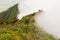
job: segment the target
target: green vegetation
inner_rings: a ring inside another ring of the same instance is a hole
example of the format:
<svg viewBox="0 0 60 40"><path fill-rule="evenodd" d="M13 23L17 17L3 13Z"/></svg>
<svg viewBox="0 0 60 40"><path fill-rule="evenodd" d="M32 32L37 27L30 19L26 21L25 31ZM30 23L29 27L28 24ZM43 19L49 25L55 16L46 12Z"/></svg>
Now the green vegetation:
<svg viewBox="0 0 60 40"><path fill-rule="evenodd" d="M38 28L35 24L34 16L35 14L28 15L24 17L20 20L19 20L16 18L18 13L17 5L16 5L12 7L7 10L7 11L0 13L0 40L56 40L56 38L53 38L55 37L47 33L41 29L38 29ZM12 20L12 21L11 22L11 20Z"/></svg>
<svg viewBox="0 0 60 40"><path fill-rule="evenodd" d="M6 22L7 21L7 22L10 22L17 19L17 16L19 12L18 12L18 4L15 5L7 10L1 13L0 13L0 20L2 20ZM5 20L7 20L5 21Z"/></svg>
<svg viewBox="0 0 60 40"><path fill-rule="evenodd" d="M29 15L25 17L24 17L19 21L18 21L14 24L12 24L8 23L8 24L4 22L4 23L1 24L0 22L0 40L56 40L56 38L55 38L51 35L48 34L40 29L39 29L35 26L34 15L32 14L30 15ZM28 25L28 26L27 27L27 25Z"/></svg>

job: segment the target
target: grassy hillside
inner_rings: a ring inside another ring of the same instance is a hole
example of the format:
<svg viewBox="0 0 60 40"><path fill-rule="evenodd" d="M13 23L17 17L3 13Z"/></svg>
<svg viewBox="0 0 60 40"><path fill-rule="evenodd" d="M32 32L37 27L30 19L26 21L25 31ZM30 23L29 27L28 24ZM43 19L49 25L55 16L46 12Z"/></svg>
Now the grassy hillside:
<svg viewBox="0 0 60 40"><path fill-rule="evenodd" d="M0 40L56 40L56 38L53 38L55 37L47 33L41 29L38 29L38 28L35 23L34 16L35 14L28 15L24 17L20 20L17 19L17 14L19 13L18 10L18 4L15 5L7 10L1 13L0 14Z"/></svg>
<svg viewBox="0 0 60 40"><path fill-rule="evenodd" d="M23 19L16 21L18 22L12 23L14 24L3 22L2 24L0 21L0 40L56 40L56 38L55 38L51 35L50 35L42 30L37 28L35 25L37 24L35 24L34 15L36 14L33 14L26 16L22 18Z"/></svg>

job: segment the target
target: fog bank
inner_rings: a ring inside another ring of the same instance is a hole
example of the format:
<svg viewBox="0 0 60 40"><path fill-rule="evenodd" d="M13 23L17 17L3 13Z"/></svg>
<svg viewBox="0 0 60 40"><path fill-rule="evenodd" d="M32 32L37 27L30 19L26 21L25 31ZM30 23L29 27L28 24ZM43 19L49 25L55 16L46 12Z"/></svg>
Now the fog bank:
<svg viewBox="0 0 60 40"><path fill-rule="evenodd" d="M54 35L56 37L60 38L60 0L26 0L20 5L21 7L21 13L19 19L21 16L22 15L26 15L30 13L34 12L40 9L42 9L43 10L42 15L38 14L37 13L36 19L35 19L38 24L47 32Z"/></svg>

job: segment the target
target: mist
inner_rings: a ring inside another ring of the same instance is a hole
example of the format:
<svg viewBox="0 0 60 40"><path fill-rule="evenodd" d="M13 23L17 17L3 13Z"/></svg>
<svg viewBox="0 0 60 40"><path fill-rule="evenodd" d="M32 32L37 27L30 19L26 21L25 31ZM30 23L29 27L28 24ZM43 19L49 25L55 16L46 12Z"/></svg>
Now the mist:
<svg viewBox="0 0 60 40"><path fill-rule="evenodd" d="M35 12L36 12L40 9L41 10L43 10L43 12L37 14L35 18L36 23L41 27L47 32L50 34L54 35L55 37L60 38L60 0L26 0L22 3L21 3L20 7L21 5L20 11L21 9L21 14L20 13L19 18L22 17L21 15L24 15L22 16L29 14Z"/></svg>
<svg viewBox="0 0 60 40"><path fill-rule="evenodd" d="M30 14L34 12L37 12L40 9L40 10L43 10L43 12L36 14L36 16L35 16L35 20L37 24L41 27L47 32L50 34L54 35L55 37L60 38L60 0L9 0L9 3L8 0L5 0L5 1L4 0L0 0L0 4L1 6L0 6L0 12L7 10L10 7L16 4L17 2L19 5L18 5L18 8L19 8L19 13L21 13L18 15L18 19L22 19L22 17ZM3 2L4 1L4 2Z"/></svg>

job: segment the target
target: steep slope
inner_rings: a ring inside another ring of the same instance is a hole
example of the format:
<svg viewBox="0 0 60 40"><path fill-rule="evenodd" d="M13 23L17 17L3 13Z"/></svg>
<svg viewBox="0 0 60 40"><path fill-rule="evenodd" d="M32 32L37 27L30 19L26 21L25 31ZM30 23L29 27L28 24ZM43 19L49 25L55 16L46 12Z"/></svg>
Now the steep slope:
<svg viewBox="0 0 60 40"><path fill-rule="evenodd" d="M0 24L0 40L56 40L56 38L53 38L55 37L47 33L41 29L38 29L38 28L35 23L34 16L36 14L30 14L32 15L28 15L24 17L19 21L16 22L16 23L12 25L11 23L7 24L7 23Z"/></svg>
<svg viewBox="0 0 60 40"><path fill-rule="evenodd" d="M0 19L1 21L4 20L8 22L9 20L9 22L15 20L13 19L17 19L17 16L19 12L18 11L18 4L15 5L7 10L1 13L0 14Z"/></svg>

